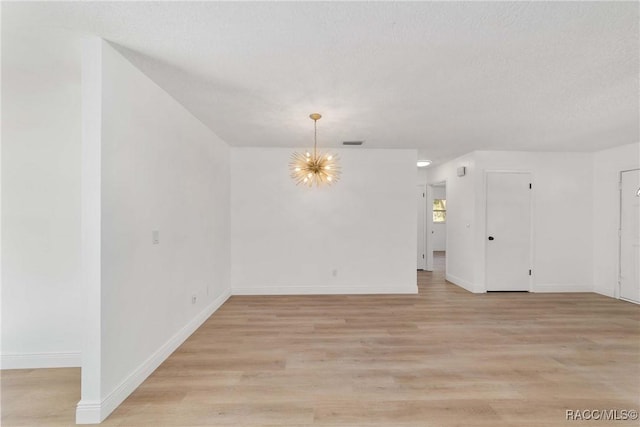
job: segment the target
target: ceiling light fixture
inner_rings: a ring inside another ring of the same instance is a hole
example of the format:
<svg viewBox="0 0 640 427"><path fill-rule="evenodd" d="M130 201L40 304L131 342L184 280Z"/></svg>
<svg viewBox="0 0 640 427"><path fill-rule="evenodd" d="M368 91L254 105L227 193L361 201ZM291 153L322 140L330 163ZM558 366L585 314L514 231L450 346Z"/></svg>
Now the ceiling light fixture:
<svg viewBox="0 0 640 427"><path fill-rule="evenodd" d="M314 144L313 153L308 151L304 154L296 152L292 153L290 164L291 177L297 184L304 184L310 187L315 183L316 187L325 184L330 185L338 180L341 172L339 167L337 155L327 153L323 154L317 152L317 122L322 116L318 113L314 113L309 116L314 122Z"/></svg>
<svg viewBox="0 0 640 427"><path fill-rule="evenodd" d="M429 160L421 160L417 161L417 167L425 167L430 165L431 163L431 161Z"/></svg>

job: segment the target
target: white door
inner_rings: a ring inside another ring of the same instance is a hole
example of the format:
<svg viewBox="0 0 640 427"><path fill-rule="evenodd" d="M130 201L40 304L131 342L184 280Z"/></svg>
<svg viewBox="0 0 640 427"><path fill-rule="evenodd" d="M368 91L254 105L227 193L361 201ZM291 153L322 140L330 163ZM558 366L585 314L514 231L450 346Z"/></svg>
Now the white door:
<svg viewBox="0 0 640 427"><path fill-rule="evenodd" d="M620 228L620 297L624 299L640 303L640 194L640 170L621 172L621 205Z"/></svg>
<svg viewBox="0 0 640 427"><path fill-rule="evenodd" d="M528 291L530 275L531 203L531 178L529 173L503 172L487 172L486 219L486 291Z"/></svg>
<svg viewBox="0 0 640 427"><path fill-rule="evenodd" d="M426 185L426 197L425 201L426 205L425 213L426 221L425 233L426 239L425 252L426 250L425 259L425 271L433 271L433 199L433 185Z"/></svg>
<svg viewBox="0 0 640 427"><path fill-rule="evenodd" d="M425 269L425 255L426 251L425 238L426 212L426 202L425 193L426 189L424 185L418 185L417 188L417 269L421 270Z"/></svg>

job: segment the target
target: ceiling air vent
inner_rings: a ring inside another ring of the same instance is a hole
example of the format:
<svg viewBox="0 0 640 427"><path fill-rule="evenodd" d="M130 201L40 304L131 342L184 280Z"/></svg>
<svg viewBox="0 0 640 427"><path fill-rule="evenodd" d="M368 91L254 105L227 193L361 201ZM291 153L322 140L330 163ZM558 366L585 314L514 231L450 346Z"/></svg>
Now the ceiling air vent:
<svg viewBox="0 0 640 427"><path fill-rule="evenodd" d="M348 146L358 146L362 145L364 141L343 141L343 145Z"/></svg>

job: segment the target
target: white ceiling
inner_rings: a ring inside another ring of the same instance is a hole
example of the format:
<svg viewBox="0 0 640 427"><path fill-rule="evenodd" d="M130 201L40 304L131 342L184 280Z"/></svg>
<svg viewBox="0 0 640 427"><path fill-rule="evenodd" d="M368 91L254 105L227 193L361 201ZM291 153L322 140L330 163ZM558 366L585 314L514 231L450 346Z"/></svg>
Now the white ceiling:
<svg viewBox="0 0 640 427"><path fill-rule="evenodd" d="M477 149L588 151L639 141L639 4L635 2L412 2L170 2L2 3L2 27L41 32L55 26L82 34L95 34L117 44L127 57L231 145L301 147L312 143L313 125L307 114L318 111L325 117L318 123L320 146L339 146L343 140L364 140L367 148L419 148L421 157L439 161Z"/></svg>

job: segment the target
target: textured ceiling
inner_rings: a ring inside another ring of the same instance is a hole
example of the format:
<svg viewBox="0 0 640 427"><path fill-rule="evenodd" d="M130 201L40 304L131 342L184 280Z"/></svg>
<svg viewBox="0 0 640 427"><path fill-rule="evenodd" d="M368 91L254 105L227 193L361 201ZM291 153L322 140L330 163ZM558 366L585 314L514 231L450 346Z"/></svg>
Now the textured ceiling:
<svg viewBox="0 0 640 427"><path fill-rule="evenodd" d="M229 144L239 146L305 146L312 142L312 123L307 114L317 111L325 116L318 124L320 145L337 147L344 140L365 140L366 148L418 148L422 156L438 161L477 149L588 151L639 141L639 4L635 2L273 2L2 3L2 26L40 32L52 27L98 36L115 43L126 56Z"/></svg>

